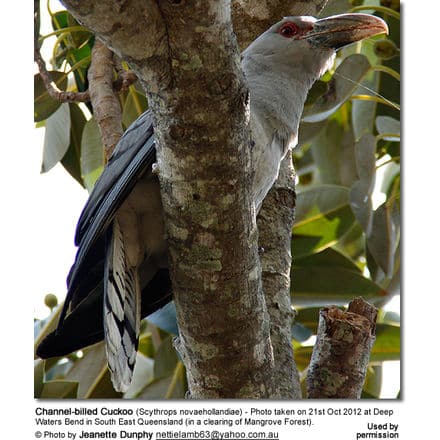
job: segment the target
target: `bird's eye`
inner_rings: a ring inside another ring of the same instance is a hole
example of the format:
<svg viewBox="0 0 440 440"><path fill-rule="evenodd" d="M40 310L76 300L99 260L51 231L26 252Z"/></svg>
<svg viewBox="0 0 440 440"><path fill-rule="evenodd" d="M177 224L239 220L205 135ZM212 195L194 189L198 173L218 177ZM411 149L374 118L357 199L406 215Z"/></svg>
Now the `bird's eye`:
<svg viewBox="0 0 440 440"><path fill-rule="evenodd" d="M283 24L280 28L278 32L281 35L286 38L291 38L298 33L298 26L291 22L287 23Z"/></svg>

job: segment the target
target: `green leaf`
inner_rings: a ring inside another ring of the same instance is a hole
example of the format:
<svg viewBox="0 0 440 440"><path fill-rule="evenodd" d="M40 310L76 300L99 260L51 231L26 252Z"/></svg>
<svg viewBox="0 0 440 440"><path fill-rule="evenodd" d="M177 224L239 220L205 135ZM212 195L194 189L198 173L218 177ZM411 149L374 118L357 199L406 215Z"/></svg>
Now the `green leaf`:
<svg viewBox="0 0 440 440"><path fill-rule="evenodd" d="M139 393L141 393L145 386L153 381L154 377L154 361L151 359L139 353L137 355L135 368L133 374L133 378L131 383L128 389L124 395L124 398L133 398L137 397Z"/></svg>
<svg viewBox="0 0 440 440"><path fill-rule="evenodd" d="M110 372L108 368L104 342L99 343L82 350L83 356L75 360L71 369L66 375L66 380L71 381L78 381L77 398L81 399L102 398L118 398L122 397L122 393L115 391L111 382Z"/></svg>
<svg viewBox="0 0 440 440"><path fill-rule="evenodd" d="M104 169L104 150L98 125L95 119L93 118L86 122L82 133L81 150L81 169L84 182L89 192L91 192L96 181Z"/></svg>
<svg viewBox="0 0 440 440"><path fill-rule="evenodd" d="M361 393L361 397L359 398L363 399L367 399L371 400L373 399L377 399L377 397L373 395L372 395L367 392L363 390Z"/></svg>
<svg viewBox="0 0 440 440"><path fill-rule="evenodd" d="M312 86L307 95L306 101L304 105L305 108L308 108L312 106L317 100L319 98L323 95L329 92L329 86L328 82L317 80Z"/></svg>
<svg viewBox="0 0 440 440"><path fill-rule="evenodd" d="M355 143L355 156L356 164L358 175L360 180L365 181L370 183L371 187L374 187L376 170L376 141L375 137L371 134L367 134L363 135L360 140Z"/></svg>
<svg viewBox="0 0 440 440"><path fill-rule="evenodd" d="M365 238L364 233L360 224L356 220L353 225L349 231L333 246L334 249L352 259L357 260L361 254L362 255L365 250Z"/></svg>
<svg viewBox="0 0 440 440"><path fill-rule="evenodd" d="M34 398L39 398L43 389L44 385L44 364L45 360L38 359L34 361Z"/></svg>
<svg viewBox="0 0 440 440"><path fill-rule="evenodd" d="M72 366L72 360L77 354L73 354L69 355L67 361L65 357L52 358L45 360L45 381L47 382L61 379L65 380L66 375Z"/></svg>
<svg viewBox="0 0 440 440"><path fill-rule="evenodd" d="M400 103L400 82L390 75L382 73L381 74L379 93L387 99L398 104ZM400 41L401 25L400 20L388 19L389 32L388 39L394 42L397 47L400 47ZM388 60L382 60L381 64L388 68L392 69L397 72L400 72L400 55ZM384 115L389 115L397 119L400 119L400 112L396 109L383 105L378 105L379 114ZM374 50L374 45L370 45Z"/></svg>
<svg viewBox="0 0 440 440"><path fill-rule="evenodd" d="M361 296L368 300L373 301L382 298L387 293L378 285L357 272L343 268L331 267L298 267L294 266L291 270L291 293L292 301L295 306L303 307L337 305L345 305L356 296Z"/></svg>
<svg viewBox="0 0 440 440"><path fill-rule="evenodd" d="M51 17L52 29L56 30L67 27L68 25L68 20L69 12L66 10L62 10L60 11L56 11Z"/></svg>
<svg viewBox="0 0 440 440"><path fill-rule="evenodd" d="M363 135L359 141L355 145L355 152L356 164L359 180L353 183L350 192L350 205L352 210L367 236L370 234L372 226L373 216L372 201L371 197L373 192L376 178L376 140L373 135L368 133Z"/></svg>
<svg viewBox="0 0 440 440"><path fill-rule="evenodd" d="M379 362L396 360L400 360L400 327L395 325L385 324L377 324L376 331L376 339L371 351L370 362Z"/></svg>
<svg viewBox="0 0 440 440"><path fill-rule="evenodd" d="M346 128L343 134L341 142L340 161L340 169L341 183L343 186L350 187L358 178L356 166L355 152L354 149L355 143L353 131L351 125Z"/></svg>
<svg viewBox="0 0 440 440"><path fill-rule="evenodd" d="M351 227L354 221L354 216L349 206L349 192L348 188L335 185L321 185L300 192L297 196L297 203L296 220L293 228L292 251L295 258L318 252L336 243Z"/></svg>
<svg viewBox="0 0 440 440"><path fill-rule="evenodd" d="M387 291L389 295L389 299L394 296L400 295L401 272L400 265L400 242L395 252L394 263L393 275L392 275L391 279L387 279L382 282L382 284Z"/></svg>
<svg viewBox="0 0 440 440"><path fill-rule="evenodd" d="M305 188L313 178L313 174L316 170L316 166L312 157L311 148L295 148L293 152L293 158L295 165L295 170L299 179L298 187L298 191L300 191L300 188Z"/></svg>
<svg viewBox="0 0 440 440"><path fill-rule="evenodd" d="M384 136L383 139L389 141L400 142L400 121L396 120L396 119L389 116L378 116L375 121L377 130L379 134L383 135L384 134L391 134L391 136Z"/></svg>
<svg viewBox="0 0 440 440"><path fill-rule="evenodd" d="M64 10L55 12L51 17L52 30L56 31L68 26L68 11ZM62 38L57 46L57 48L53 47L53 60L57 68L60 68L66 58L67 49L66 42ZM68 46L72 45L70 43Z"/></svg>
<svg viewBox="0 0 440 440"><path fill-rule="evenodd" d="M400 194L400 166L395 163L391 163L387 165L387 167L382 178L381 191L387 195L387 199L392 197L394 198Z"/></svg>
<svg viewBox="0 0 440 440"><path fill-rule="evenodd" d="M314 139L326 125L328 121L324 120L317 123L313 123L301 122L299 128L298 143L295 149L299 149Z"/></svg>
<svg viewBox="0 0 440 440"><path fill-rule="evenodd" d="M48 171L56 165L64 156L69 148L70 140L70 111L68 103L64 103L46 121L43 154L43 159L41 168L41 172L44 173Z"/></svg>
<svg viewBox="0 0 440 440"><path fill-rule="evenodd" d="M53 99L49 94L40 75L35 73L34 78L34 121L39 122L45 120L50 116L61 106L61 102ZM67 76L64 72L54 71L49 71L52 81L56 84L57 88L63 91L67 90Z"/></svg>
<svg viewBox="0 0 440 440"><path fill-rule="evenodd" d="M369 182L357 180L359 181L354 182L350 191L350 206L356 218L362 227L362 228L368 236L371 232L373 216L373 208L371 196L372 187Z"/></svg>
<svg viewBox="0 0 440 440"><path fill-rule="evenodd" d="M363 389L363 393L367 393L369 398L379 398L382 385L382 364L378 365L368 365L366 377Z"/></svg>
<svg viewBox="0 0 440 440"><path fill-rule="evenodd" d="M82 111L77 104L69 104L70 108L71 121L70 144L66 153L61 162L66 171L82 186L84 186L83 180L81 174L80 162L81 150L81 139L83 130L86 120Z"/></svg>
<svg viewBox="0 0 440 440"><path fill-rule="evenodd" d="M71 32L70 35L75 47L79 48L84 47L85 43L89 40L91 36L91 31L90 33L85 27L83 31L79 31ZM67 19L68 24L67 22L68 27L80 26L80 23L67 11L68 12Z"/></svg>
<svg viewBox="0 0 440 440"><path fill-rule="evenodd" d="M371 279L375 282L379 283L383 280L384 276L384 274L369 250L368 246L365 246L365 255L367 268L369 272L370 276Z"/></svg>
<svg viewBox="0 0 440 440"><path fill-rule="evenodd" d="M66 381L59 380L55 381L50 381L45 383L41 393L40 398L57 399L69 399L76 398L77 396L78 382L72 382Z"/></svg>
<svg viewBox="0 0 440 440"><path fill-rule="evenodd" d="M295 323L298 323L310 330L311 330L313 334L316 334L318 325L320 307L307 307L303 308L299 308L296 312L295 319Z"/></svg>
<svg viewBox="0 0 440 440"><path fill-rule="evenodd" d="M318 136L314 139L311 150L315 162L318 168L319 176L319 182L327 184L341 184L341 148L343 132L343 126L333 119L328 122L326 128L320 132Z"/></svg>
<svg viewBox="0 0 440 440"><path fill-rule="evenodd" d="M94 393L96 387L100 387L100 380L107 370L107 361L104 343L102 342L89 348L83 350L83 356L75 361L72 367L66 376L66 380L71 381L77 381L79 384L77 396L79 398L87 398Z"/></svg>
<svg viewBox="0 0 440 440"><path fill-rule="evenodd" d="M160 379L156 379L146 386L142 392L137 397L140 399L162 399L166 398L171 399L180 399L184 398L187 389L185 373L185 370L182 366L180 361L170 376Z"/></svg>
<svg viewBox="0 0 440 440"><path fill-rule="evenodd" d="M328 248L320 252L307 256L299 258L295 258L294 263L294 267L336 267L343 268L354 271L360 273L361 271L357 265L353 261L337 251L332 248Z"/></svg>
<svg viewBox="0 0 440 440"><path fill-rule="evenodd" d="M87 397L90 399L99 399L122 398L123 394L118 392L114 390L111 380L111 376L110 372L107 367L101 376L96 378L96 382L94 386L90 388L90 393Z"/></svg>
<svg viewBox="0 0 440 440"><path fill-rule="evenodd" d="M364 134L373 132L374 120L376 112L377 103L373 101L361 100L354 100L352 103L352 112L353 128L356 138L359 139ZM356 91L360 94L372 95L374 91L378 88L378 77L380 76L375 73L374 78L361 83L366 87L361 87Z"/></svg>
<svg viewBox="0 0 440 440"><path fill-rule="evenodd" d="M313 349L313 346L302 346L294 349L294 359L299 371L302 371L306 369L310 363L310 361Z"/></svg>
<svg viewBox="0 0 440 440"><path fill-rule="evenodd" d="M72 67L89 56L90 59L91 55L92 46L90 43L79 48L73 48L68 51L66 55L66 59ZM80 66L77 66L73 72L78 91L82 92L86 90L88 82L87 75L87 71L90 65L90 61L86 62Z"/></svg>
<svg viewBox="0 0 440 440"><path fill-rule="evenodd" d="M154 377L157 379L166 377L170 375L174 370L178 362L179 361L175 350L172 344L172 336L170 335L164 339L158 349L155 357L154 368Z"/></svg>
<svg viewBox="0 0 440 440"><path fill-rule="evenodd" d="M84 28L84 31L76 32L67 32L61 40L59 45L55 51L55 61L58 66L62 65L66 60L72 67L76 65L75 69L73 73L78 91L82 92L87 89L87 70L91 61L86 62L79 66L77 65L80 61L90 58L94 37L91 33ZM55 13L52 17L52 25L54 30L59 30L73 26L78 26L78 23L67 10L63 10Z"/></svg>
<svg viewBox="0 0 440 440"><path fill-rule="evenodd" d="M126 128L143 113L148 107L148 103L145 95L137 91L134 87L130 87L129 92L125 101L122 114L122 122Z"/></svg>
<svg viewBox="0 0 440 440"><path fill-rule="evenodd" d="M398 312L392 311L386 311L383 317L383 322L386 323L394 325L399 325L400 323L400 315Z"/></svg>
<svg viewBox="0 0 440 440"><path fill-rule="evenodd" d="M329 84L329 91L316 100L310 107L304 109L302 120L306 122L317 122L327 118L339 108L353 93L357 87L357 83L363 79L371 67L367 57L360 54L353 54L343 60L336 70L334 75Z"/></svg>
<svg viewBox="0 0 440 440"><path fill-rule="evenodd" d="M400 238L400 218L397 203L384 202L374 213L372 230L370 235L367 239L368 250L387 277L392 277L395 264L395 254Z"/></svg>
<svg viewBox="0 0 440 440"><path fill-rule="evenodd" d="M141 334L139 341L138 351L144 355L146 357L150 358L154 358L155 354L155 349L153 341L152 335L153 334L150 333L146 334Z"/></svg>

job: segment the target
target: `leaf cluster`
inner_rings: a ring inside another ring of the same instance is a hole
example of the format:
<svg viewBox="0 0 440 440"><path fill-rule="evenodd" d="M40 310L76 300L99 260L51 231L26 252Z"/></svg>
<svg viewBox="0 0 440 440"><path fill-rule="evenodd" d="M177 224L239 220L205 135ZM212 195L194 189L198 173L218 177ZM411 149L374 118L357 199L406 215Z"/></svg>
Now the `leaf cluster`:
<svg viewBox="0 0 440 440"><path fill-rule="evenodd" d="M99 128L93 116L93 109L90 103L61 102L53 99L47 91L41 76L37 73L34 78L34 119L37 127L45 127L43 154L41 169L42 174L47 172L60 162L68 173L82 186L91 191L104 166L104 153ZM87 73L90 66L91 52L94 42L94 36L77 22L69 12L64 10L53 13L49 9L53 31L38 38L41 43L50 37L57 37L53 47L51 63L53 67L49 72L54 85L59 91L84 92L88 89ZM125 129L141 114L147 109L147 99L136 83L118 95L122 110L122 123Z"/></svg>
<svg viewBox="0 0 440 440"><path fill-rule="evenodd" d="M292 302L298 311L292 331L296 362L300 370L305 370L309 364L312 348L309 338L316 335L319 307L333 305L345 305L356 296L361 296L379 308L377 336L371 355L367 379L363 397L375 398L379 397L382 380L381 368L382 362L400 360L400 337L399 314L385 312L383 308L400 290L400 59L398 50L381 58L382 52L377 47L387 45L398 48L400 41L398 12L382 7L375 7L372 1L356 2L358 12L378 12L388 23L391 32L387 38L375 37L346 48L339 53L334 68L315 84L306 103L298 147L294 150L294 163L298 175L296 218L292 233L292 251L293 261L291 275ZM335 12L347 12L343 8Z"/></svg>

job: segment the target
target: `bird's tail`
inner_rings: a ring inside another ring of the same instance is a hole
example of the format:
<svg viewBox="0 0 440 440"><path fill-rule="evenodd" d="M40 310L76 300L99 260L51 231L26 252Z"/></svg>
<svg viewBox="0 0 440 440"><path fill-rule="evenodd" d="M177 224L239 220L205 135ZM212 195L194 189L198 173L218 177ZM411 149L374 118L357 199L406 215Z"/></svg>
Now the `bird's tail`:
<svg viewBox="0 0 440 440"><path fill-rule="evenodd" d="M113 221L113 227L109 227L108 237L109 243L107 247L108 253L106 261L104 284L104 331L108 363L114 388L118 391L125 392L131 382L136 359L140 322L140 292L137 269L129 265L124 248L124 242L117 218Z"/></svg>

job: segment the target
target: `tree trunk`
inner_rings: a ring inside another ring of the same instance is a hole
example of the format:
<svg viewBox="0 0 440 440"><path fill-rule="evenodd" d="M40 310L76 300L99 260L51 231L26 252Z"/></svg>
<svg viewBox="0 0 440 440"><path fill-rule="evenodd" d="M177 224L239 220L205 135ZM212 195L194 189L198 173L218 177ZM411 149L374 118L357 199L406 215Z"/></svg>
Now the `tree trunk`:
<svg viewBox="0 0 440 440"><path fill-rule="evenodd" d="M146 91L155 122L158 167L168 238L172 280L180 331L180 340L177 345L186 365L191 396L195 398L260 398L299 397L297 374L291 355L288 275L289 271L291 214L286 213L292 205L292 188L284 181L290 195L273 213L279 220L288 217L288 225L280 225L280 266L265 271L265 287L269 293L267 300L273 323L271 328L262 288L261 271L257 249L257 229L249 193L252 175L249 151L248 96L239 63L239 50L232 30L230 2L213 0L204 2L133 0L125 2L92 0L86 3L78 0L65 0L64 3L73 15L134 69ZM237 1L233 5L235 29L243 48L268 26L284 15L299 13L316 14L326 1L294 2L270 1ZM285 190L280 187L274 195L276 201ZM275 345L275 367L270 334ZM278 278L276 288L272 278ZM268 231L267 237L276 232Z"/></svg>

